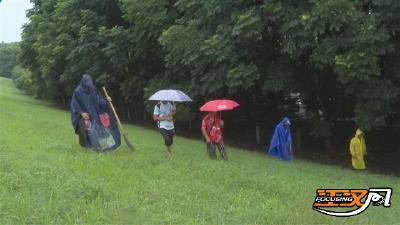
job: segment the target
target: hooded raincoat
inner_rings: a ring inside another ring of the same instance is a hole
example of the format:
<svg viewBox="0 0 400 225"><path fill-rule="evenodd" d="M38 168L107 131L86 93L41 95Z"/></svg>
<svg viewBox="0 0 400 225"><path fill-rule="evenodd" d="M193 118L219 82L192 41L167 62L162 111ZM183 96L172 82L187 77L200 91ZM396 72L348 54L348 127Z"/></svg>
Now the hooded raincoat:
<svg viewBox="0 0 400 225"><path fill-rule="evenodd" d="M272 137L268 152L269 155L273 157L278 157L283 160L292 160L293 158L292 150L291 148L292 140L290 128L290 122L288 118L284 117L280 123L275 127L274 133Z"/></svg>
<svg viewBox="0 0 400 225"><path fill-rule="evenodd" d="M120 134L117 126L115 117L106 100L100 96L100 94L94 85L90 75L84 74L77 88L74 90L70 105L71 113L71 122L76 134L79 135L79 142L81 146L89 148L94 148L99 151L103 151L117 148L120 144ZM110 123L108 127L104 127L101 122L100 117L103 114L108 114ZM81 115L83 113L89 113L89 121L84 121Z"/></svg>
<svg viewBox="0 0 400 225"><path fill-rule="evenodd" d="M366 146L365 141L363 137L363 132L359 129L357 129L356 132L355 136L351 139L350 146L350 153L352 157L352 164L353 168L358 169L365 169L364 157L366 154Z"/></svg>

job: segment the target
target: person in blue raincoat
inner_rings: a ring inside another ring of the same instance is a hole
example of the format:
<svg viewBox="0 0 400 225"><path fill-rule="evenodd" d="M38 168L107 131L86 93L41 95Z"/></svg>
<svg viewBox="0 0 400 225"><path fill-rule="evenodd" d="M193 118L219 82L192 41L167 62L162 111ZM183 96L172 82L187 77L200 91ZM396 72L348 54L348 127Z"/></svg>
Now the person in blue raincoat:
<svg viewBox="0 0 400 225"><path fill-rule="evenodd" d="M94 85L91 76L87 74L84 74L79 84L74 91L71 100L70 108L71 110L71 121L75 132L79 137L79 142L81 146L88 148L93 148L100 152L117 148L120 144L120 134L117 126L115 117L107 101L111 101L111 98L105 99L102 97L97 89Z"/></svg>
<svg viewBox="0 0 400 225"><path fill-rule="evenodd" d="M292 160L293 158L292 145L292 139L291 135L290 126L291 125L290 120L286 117L284 117L281 121L275 128L271 141L268 152L269 155L273 157L277 157L281 159L282 160Z"/></svg>

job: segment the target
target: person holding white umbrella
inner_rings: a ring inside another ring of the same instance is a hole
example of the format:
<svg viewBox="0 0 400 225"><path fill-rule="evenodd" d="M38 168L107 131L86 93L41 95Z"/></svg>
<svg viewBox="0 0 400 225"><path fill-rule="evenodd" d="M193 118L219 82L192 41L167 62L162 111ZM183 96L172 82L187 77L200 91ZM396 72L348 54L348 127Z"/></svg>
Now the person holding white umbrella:
<svg viewBox="0 0 400 225"><path fill-rule="evenodd" d="M174 132L174 128L173 116L175 115L176 111L175 105L170 103L169 101L160 101L159 103L155 105L153 115L153 120L157 122L158 128L160 132L164 139L165 144L170 155L173 155L172 148Z"/></svg>
<svg viewBox="0 0 400 225"><path fill-rule="evenodd" d="M177 90L161 90L150 96L149 100L161 101L155 105L153 115L153 120L157 122L157 125L160 132L164 139L165 144L170 155L174 154L173 153L172 148L174 132L175 127L174 126L173 118L176 112L175 104L170 103L175 102L193 101L191 98L181 91Z"/></svg>

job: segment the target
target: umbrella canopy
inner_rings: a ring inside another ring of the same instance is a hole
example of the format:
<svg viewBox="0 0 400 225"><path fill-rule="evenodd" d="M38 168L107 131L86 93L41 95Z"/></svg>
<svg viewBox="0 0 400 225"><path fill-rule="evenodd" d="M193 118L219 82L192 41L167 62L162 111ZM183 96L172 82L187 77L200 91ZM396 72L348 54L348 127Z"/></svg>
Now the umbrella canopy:
<svg viewBox="0 0 400 225"><path fill-rule="evenodd" d="M185 102L189 101L193 101L192 99L183 92L179 90L175 90L170 89L166 90L162 90L158 91L151 96L150 97L148 100L163 101Z"/></svg>
<svg viewBox="0 0 400 225"><path fill-rule="evenodd" d="M222 99L218 100L213 100L206 103L202 106L200 107L200 111L213 112L228 110L231 110L239 106L240 105L236 102L231 100L225 99Z"/></svg>

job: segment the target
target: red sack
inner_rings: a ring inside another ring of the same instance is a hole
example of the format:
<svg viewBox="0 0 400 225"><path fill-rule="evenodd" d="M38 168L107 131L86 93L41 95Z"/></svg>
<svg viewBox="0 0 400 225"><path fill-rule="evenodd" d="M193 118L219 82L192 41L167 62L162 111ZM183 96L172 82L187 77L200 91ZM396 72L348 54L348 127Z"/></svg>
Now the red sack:
<svg viewBox="0 0 400 225"><path fill-rule="evenodd" d="M100 121L102 125L104 128L108 128L110 125L110 118L108 114L109 113L102 113L104 114L100 114L99 117L100 117Z"/></svg>

